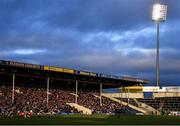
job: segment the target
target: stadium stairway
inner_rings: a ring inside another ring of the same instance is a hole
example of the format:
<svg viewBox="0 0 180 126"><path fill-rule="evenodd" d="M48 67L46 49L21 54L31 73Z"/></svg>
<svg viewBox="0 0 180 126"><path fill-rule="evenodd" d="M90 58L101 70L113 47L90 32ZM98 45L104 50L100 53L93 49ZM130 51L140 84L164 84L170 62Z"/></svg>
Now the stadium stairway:
<svg viewBox="0 0 180 126"><path fill-rule="evenodd" d="M132 99L138 104L138 107L146 109L150 112L151 112L151 114L161 115L160 114L160 112L151 106L147 104L141 102L136 99Z"/></svg>
<svg viewBox="0 0 180 126"><path fill-rule="evenodd" d="M83 106L79 105L75 103L65 103L68 105L72 107L73 107L79 111L77 112L82 112L83 114L90 115L92 114L92 111L89 109Z"/></svg>
<svg viewBox="0 0 180 126"><path fill-rule="evenodd" d="M152 110L150 110L145 107L148 107L144 105L146 104L141 104L141 107L138 107L134 105L128 103L118 99L105 94L104 92L102 95L103 96L112 100L121 104L125 106L127 106L137 111L141 112L145 115L149 115L152 114Z"/></svg>

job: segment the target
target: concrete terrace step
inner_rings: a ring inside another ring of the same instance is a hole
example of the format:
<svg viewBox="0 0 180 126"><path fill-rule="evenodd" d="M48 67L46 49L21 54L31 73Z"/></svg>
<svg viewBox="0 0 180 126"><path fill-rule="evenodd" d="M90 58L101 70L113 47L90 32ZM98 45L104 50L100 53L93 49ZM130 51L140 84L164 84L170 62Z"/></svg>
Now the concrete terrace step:
<svg viewBox="0 0 180 126"><path fill-rule="evenodd" d="M75 103L66 103L66 104L71 106L72 107L73 107L78 110L78 111L84 113L82 114L91 115L92 113L93 112L89 109L85 107Z"/></svg>
<svg viewBox="0 0 180 126"><path fill-rule="evenodd" d="M137 107L131 104L128 104L128 103L115 98L109 96L105 94L103 94L101 95L112 100L121 104L125 106L128 106L133 109L140 112L145 113L143 114L148 115L149 112L146 110L142 108Z"/></svg>

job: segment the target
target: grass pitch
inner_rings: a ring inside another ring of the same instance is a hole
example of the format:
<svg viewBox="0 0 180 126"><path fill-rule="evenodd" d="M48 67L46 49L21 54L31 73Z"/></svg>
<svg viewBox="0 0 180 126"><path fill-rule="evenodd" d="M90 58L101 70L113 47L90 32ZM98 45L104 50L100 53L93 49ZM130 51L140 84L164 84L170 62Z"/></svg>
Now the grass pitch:
<svg viewBox="0 0 180 126"><path fill-rule="evenodd" d="M7 125L12 125L10 124L19 125L61 125L113 125L117 124L128 125L180 125L180 117L174 116L116 116L98 115L92 115L88 116L82 115L60 115L51 117L45 116L35 116L31 118L22 118L18 117L8 118L0 118L0 124Z"/></svg>

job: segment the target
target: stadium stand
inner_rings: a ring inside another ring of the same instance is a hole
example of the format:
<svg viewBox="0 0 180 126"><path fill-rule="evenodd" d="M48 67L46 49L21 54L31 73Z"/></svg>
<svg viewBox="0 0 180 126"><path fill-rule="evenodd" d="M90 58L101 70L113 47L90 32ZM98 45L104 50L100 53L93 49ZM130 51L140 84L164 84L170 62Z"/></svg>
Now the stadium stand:
<svg viewBox="0 0 180 126"><path fill-rule="evenodd" d="M130 77L123 77L106 74L85 71L63 68L33 64L16 62L12 61L8 61L0 60L0 108L1 116L11 116L15 115L19 113L26 113L26 112L37 115L48 114L67 114L82 113L84 112L77 108L86 108L92 111L92 113L100 113L113 114L124 106L110 99L101 95L103 88L113 88L118 87L124 84L129 85L133 85L144 84L148 83L148 80Z"/></svg>
<svg viewBox="0 0 180 126"><path fill-rule="evenodd" d="M46 106L46 93L45 89L41 88L37 88L23 87L20 88L20 92L16 92L15 95L15 100L14 104L12 104L11 99L11 87L7 86L1 86L1 97L0 105L1 107L0 112L1 110L1 115L8 116L10 116L7 114L17 114L17 112L28 111L32 111L34 115L35 114L40 114L49 113L53 114L64 113L76 113L77 111L73 108L72 108L68 105L65 104L66 101L70 101L71 99L69 95L68 97L68 92L67 92L60 90L53 89L51 92L50 99L48 106Z"/></svg>
<svg viewBox="0 0 180 126"><path fill-rule="evenodd" d="M9 86L1 86L0 89L1 96L0 97L1 98L0 105L1 116L8 116L17 114L17 112L28 111L30 111L37 115L50 113L53 114L75 113L79 113L76 109L71 106L65 103L74 103L74 96L70 93L73 91L69 90L55 89L51 89L49 92L50 97L49 98L49 103L47 107L46 104L46 90L42 88L21 87L16 88L15 99L15 101L13 105L11 102L11 87ZM102 100L102 106L100 106L99 102L99 98L95 97L92 92L79 91L81 92L79 92L78 104L83 106L92 110L93 113L113 113L118 109L121 107L120 104L113 102L112 101L108 99L103 97ZM98 92L94 94L98 95Z"/></svg>
<svg viewBox="0 0 180 126"><path fill-rule="evenodd" d="M172 92L156 93L154 93L154 99L144 99L142 91L142 84L148 83L148 81L143 79L128 77L120 77L112 75L69 69L47 66L38 65L32 64L28 64L10 61L0 61L0 116L8 116L10 117L18 114L23 115L23 113L29 113L29 115L42 115L46 114L50 115L65 114L72 114L81 113L85 114L103 113L107 114L124 113L134 114L140 112L147 114L156 114L160 111L163 114L167 114L171 112L180 112L180 100L179 93L172 91L173 87L165 88ZM113 94L109 93L103 93L102 89L108 88L123 87L124 94L121 91L121 99L120 97L120 93ZM128 92L132 90L131 94ZM145 90L149 90L148 88Z"/></svg>
<svg viewBox="0 0 180 126"><path fill-rule="evenodd" d="M140 99L138 100L149 105L156 109L162 111L160 112L168 114L170 111L180 111L180 97L166 97L162 98L148 99Z"/></svg>

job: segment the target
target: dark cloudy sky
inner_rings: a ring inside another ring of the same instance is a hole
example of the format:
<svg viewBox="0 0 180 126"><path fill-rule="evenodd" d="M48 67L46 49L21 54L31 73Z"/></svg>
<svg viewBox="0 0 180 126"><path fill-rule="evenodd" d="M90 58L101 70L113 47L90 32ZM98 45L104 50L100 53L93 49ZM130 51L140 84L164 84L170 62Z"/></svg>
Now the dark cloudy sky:
<svg viewBox="0 0 180 126"><path fill-rule="evenodd" d="M119 75L127 75L145 78L151 80L151 84L155 83L155 69L156 35L156 25L151 20L151 9L156 0L0 0L0 59L20 61L48 65L98 72ZM179 50L180 46L180 0L160 0L168 5L168 11L167 22L161 23L160 54L160 74L161 85L180 85L180 54Z"/></svg>

